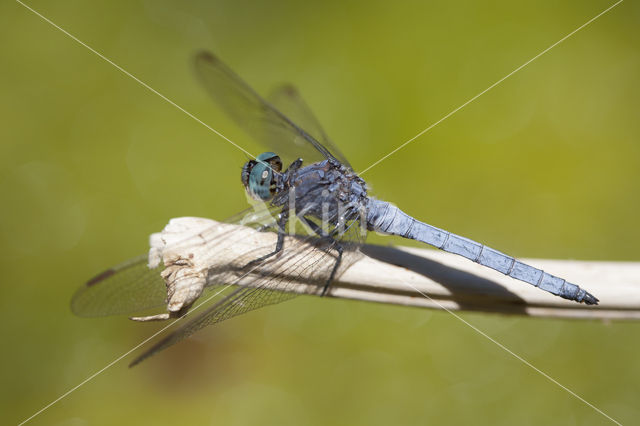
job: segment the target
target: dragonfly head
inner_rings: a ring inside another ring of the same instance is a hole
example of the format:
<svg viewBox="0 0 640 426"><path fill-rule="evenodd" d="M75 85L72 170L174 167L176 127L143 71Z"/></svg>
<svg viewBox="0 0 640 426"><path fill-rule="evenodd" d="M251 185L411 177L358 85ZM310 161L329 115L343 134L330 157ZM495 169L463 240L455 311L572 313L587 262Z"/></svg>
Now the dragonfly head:
<svg viewBox="0 0 640 426"><path fill-rule="evenodd" d="M261 154L254 160L248 161L243 167L241 177L243 185L250 196L254 199L260 201L266 201L273 197L277 180L277 176L282 169L282 162L279 156L272 152L266 152Z"/></svg>

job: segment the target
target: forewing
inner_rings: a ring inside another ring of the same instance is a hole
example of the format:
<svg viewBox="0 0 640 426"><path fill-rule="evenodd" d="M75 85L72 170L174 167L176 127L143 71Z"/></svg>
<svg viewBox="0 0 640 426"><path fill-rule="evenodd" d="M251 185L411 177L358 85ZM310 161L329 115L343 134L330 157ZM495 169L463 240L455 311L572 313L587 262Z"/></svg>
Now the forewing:
<svg viewBox="0 0 640 426"><path fill-rule="evenodd" d="M76 315L84 317L91 317L124 314L128 314L162 306L164 305L166 298L166 287L164 281L160 276L161 268L148 269L148 255L142 255L107 270L93 278L76 291L71 301L71 310Z"/></svg>
<svg viewBox="0 0 640 426"><path fill-rule="evenodd" d="M279 87L272 92L267 99L269 103L312 136L326 148L342 163L347 167L352 168L344 156L329 138L310 108L306 102L304 101L296 87L290 84L286 84ZM279 140L268 141L270 145L280 148L282 144Z"/></svg>
<svg viewBox="0 0 640 426"><path fill-rule="evenodd" d="M352 264L360 255L358 244L364 237L359 236L361 231L354 220L332 243L313 236L302 237L298 236L287 240L281 254L248 269L244 268L241 274L235 275L236 279L228 280L233 275L213 273L211 277L212 281L236 287L232 292L192 318L184 320L184 324L161 340L134 360L130 365L134 365L162 350L186 338L202 328L261 307L278 303L292 298L299 294L319 294L329 278L337 259L336 245L341 244L345 250L337 277ZM239 265L245 265L251 257L237 260ZM204 298L201 305L205 305L210 301Z"/></svg>
<svg viewBox="0 0 640 426"><path fill-rule="evenodd" d="M335 157L313 137L266 101L221 61L211 53L203 51L198 53L195 57L195 70L201 82L221 108L225 110L234 121L250 135L257 140L265 144L274 144L268 147L282 157L286 162L290 162L300 157L308 164L326 159Z"/></svg>
<svg viewBox="0 0 640 426"><path fill-rule="evenodd" d="M129 260L108 269L89 280L76 291L72 297L71 304L71 310L75 315L83 317L96 317L114 315L132 314L151 309L165 306L167 301L167 289L165 281L160 275L164 267L161 262L156 268L148 268L149 254L144 254ZM274 221L273 217L280 209L262 204L262 208L254 207L246 210L229 219L228 223L236 223L255 228L272 229ZM194 231L178 234L184 242L177 240L171 243L182 248L187 251L189 245L195 245L199 243L199 239L193 240L193 236L199 233L210 234L209 230L198 229ZM233 234L220 234L215 237L220 240L233 241ZM219 246L214 242L210 242L212 246Z"/></svg>

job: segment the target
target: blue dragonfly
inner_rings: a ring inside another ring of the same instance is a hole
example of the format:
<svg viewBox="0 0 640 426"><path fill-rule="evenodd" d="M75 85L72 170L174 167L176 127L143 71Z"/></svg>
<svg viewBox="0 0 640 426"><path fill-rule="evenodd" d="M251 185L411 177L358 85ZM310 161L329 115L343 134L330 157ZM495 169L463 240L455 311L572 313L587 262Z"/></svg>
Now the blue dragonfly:
<svg viewBox="0 0 640 426"><path fill-rule="evenodd" d="M598 299L580 287L484 245L417 220L390 203L370 196L366 184L327 136L295 88L289 85L278 88L265 100L212 53L200 52L194 58L195 71L203 85L218 104L238 125L271 150L245 163L241 173L241 181L248 195L263 205L263 210L240 213L228 222L245 225L212 237L206 247L208 259L218 258L229 246L243 243L246 236L240 229L249 226L261 231L275 233L275 246L248 248L246 254L224 266L209 264L195 268L190 257L151 262L147 254L109 269L90 280L76 292L72 300L72 311L80 316L97 316L137 312L167 304L168 312L134 319L141 321L181 318L205 292L224 286L230 290L199 313L184 319L183 323L134 360L131 366L189 336L204 327L260 307L290 299L301 292L294 284L302 280L309 284L307 293L323 296L329 292L331 282L361 255L358 249L364 242L368 231L412 239L463 257L557 296L577 302L595 305ZM208 230L203 228L197 232L201 239L209 238ZM293 235L297 243L289 247L287 235ZM178 285L169 286L169 279L177 279ZM184 266L192 268L185 273Z"/></svg>

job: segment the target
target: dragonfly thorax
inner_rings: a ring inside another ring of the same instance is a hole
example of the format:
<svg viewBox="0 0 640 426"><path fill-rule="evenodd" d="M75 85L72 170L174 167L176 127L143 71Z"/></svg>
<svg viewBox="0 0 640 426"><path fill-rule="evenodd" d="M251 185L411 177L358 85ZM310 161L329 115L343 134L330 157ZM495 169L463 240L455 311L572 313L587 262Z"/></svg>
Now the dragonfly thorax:
<svg viewBox="0 0 640 426"><path fill-rule="evenodd" d="M295 170L290 167L282 176L276 186L276 194L270 203L287 208L294 208L296 215L319 219L321 223L325 223L335 226L348 222L363 214L362 209L366 209L368 202L366 183L352 171L341 164L330 160L326 160L305 166Z"/></svg>

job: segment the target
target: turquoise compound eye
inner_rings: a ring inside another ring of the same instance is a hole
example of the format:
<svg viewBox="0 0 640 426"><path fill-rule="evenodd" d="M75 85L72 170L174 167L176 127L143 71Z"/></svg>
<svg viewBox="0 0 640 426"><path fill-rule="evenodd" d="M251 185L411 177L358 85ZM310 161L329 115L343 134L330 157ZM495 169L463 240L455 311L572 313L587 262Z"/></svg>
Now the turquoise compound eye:
<svg viewBox="0 0 640 426"><path fill-rule="evenodd" d="M271 181L273 176L273 172L269 166L263 163L256 163L252 169L249 178L249 184L248 189L254 198L265 201L271 198Z"/></svg>
<svg viewBox="0 0 640 426"><path fill-rule="evenodd" d="M243 169L243 182L249 194L255 199L265 201L269 200L273 195L275 191L275 172L280 172L282 165L280 158L274 153L270 152L259 154L255 161L248 162Z"/></svg>

